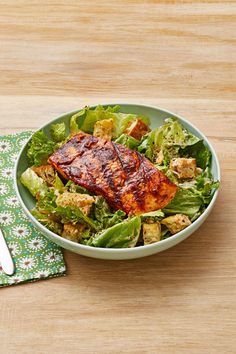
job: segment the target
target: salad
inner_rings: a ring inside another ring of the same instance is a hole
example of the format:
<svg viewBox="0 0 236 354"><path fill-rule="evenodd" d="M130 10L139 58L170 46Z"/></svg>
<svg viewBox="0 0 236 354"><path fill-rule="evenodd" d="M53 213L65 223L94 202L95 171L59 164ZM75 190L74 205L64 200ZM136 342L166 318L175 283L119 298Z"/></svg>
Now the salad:
<svg viewBox="0 0 236 354"><path fill-rule="evenodd" d="M119 112L119 106L109 107L98 106L94 109L86 107L71 117L68 130L64 122L51 125L50 136L41 131L34 133L28 145L27 155L30 167L21 174L21 182L36 199L36 206L31 212L35 218L53 232L69 240L92 247L125 248L147 245L170 237L188 226L202 214L212 199L214 192L219 187L219 182L213 180L211 169L211 153L203 141L189 131L174 118L167 118L162 126L151 131L149 117Z"/></svg>

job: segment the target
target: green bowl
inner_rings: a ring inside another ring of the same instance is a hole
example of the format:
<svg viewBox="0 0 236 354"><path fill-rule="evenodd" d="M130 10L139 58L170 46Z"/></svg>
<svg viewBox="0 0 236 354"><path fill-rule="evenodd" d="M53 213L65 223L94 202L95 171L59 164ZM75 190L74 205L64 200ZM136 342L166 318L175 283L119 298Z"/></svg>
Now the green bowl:
<svg viewBox="0 0 236 354"><path fill-rule="evenodd" d="M29 211L35 206L35 200L26 188L21 184L20 179L21 174L28 166L28 162L26 153L29 140L21 150L15 166L14 180L16 192L24 211L35 227L39 230L50 240L64 248L76 253L86 256L95 258L116 260L121 259L130 259L139 258L157 253L167 249L179 243L196 231L209 215L215 203L219 191L216 191L209 205L200 217L185 229L174 235L168 238L153 244L134 248L120 249L96 248L79 244L63 238L49 230L35 219ZM215 180L220 180L220 169L218 159L214 149L206 137L195 127L185 119L175 114L157 107L137 104L117 103L120 107L120 111L127 113L131 113L148 116L151 121L151 127L155 128L164 123L164 119L168 117L175 117L189 130L194 134L203 140L210 150L212 154L212 173ZM71 116L80 110L78 110L64 114L49 122L41 128L45 133L49 133L51 123L65 122L67 128L69 133L69 121ZM108 106L109 104L104 104L104 106ZM112 106L117 104L111 104Z"/></svg>

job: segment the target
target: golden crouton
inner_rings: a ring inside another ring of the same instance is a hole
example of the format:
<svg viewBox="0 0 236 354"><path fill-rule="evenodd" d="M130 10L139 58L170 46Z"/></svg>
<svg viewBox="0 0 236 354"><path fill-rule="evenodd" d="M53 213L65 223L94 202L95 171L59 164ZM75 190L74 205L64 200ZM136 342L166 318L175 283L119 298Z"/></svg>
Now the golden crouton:
<svg viewBox="0 0 236 354"><path fill-rule="evenodd" d="M196 175L196 159L192 158L175 158L177 159L173 159L170 164L170 169L178 178L183 179L190 179L195 177Z"/></svg>
<svg viewBox="0 0 236 354"><path fill-rule="evenodd" d="M161 237L161 226L159 222L155 222L153 223L143 223L142 227L143 233L143 237L144 245L145 245L160 241Z"/></svg>
<svg viewBox="0 0 236 354"><path fill-rule="evenodd" d="M94 126L94 130L93 135L100 138L107 140L111 140L113 136L114 124L113 119L103 119L105 120L97 121Z"/></svg>
<svg viewBox="0 0 236 354"><path fill-rule="evenodd" d="M56 202L57 206L67 207L65 206L75 207L79 208L85 215L89 215L88 214L94 201L95 201L93 197L85 194L76 193L64 192L57 197Z"/></svg>
<svg viewBox="0 0 236 354"><path fill-rule="evenodd" d="M43 165L38 167L34 166L30 168L34 171L34 172L51 186L53 186L53 185L55 181L55 171L51 165Z"/></svg>
<svg viewBox="0 0 236 354"><path fill-rule="evenodd" d="M131 123L126 129L124 132L125 134L129 135L138 140L140 140L142 137L144 135L151 130L149 128L141 119L136 119L136 120L131 122Z"/></svg>
<svg viewBox="0 0 236 354"><path fill-rule="evenodd" d="M68 223L70 224L64 224L63 232L62 233L62 237L66 238L67 239L72 241L77 242L79 241L82 234L85 228L85 225L79 224L75 225Z"/></svg>
<svg viewBox="0 0 236 354"><path fill-rule="evenodd" d="M161 165L163 163L164 159L164 155L162 150L160 150L156 152L156 156L155 161L156 164Z"/></svg>
<svg viewBox="0 0 236 354"><path fill-rule="evenodd" d="M171 234L175 234L185 228L191 224L191 222L189 218L185 215L181 214L175 214L177 215L170 216L162 220L161 223L167 227L171 233Z"/></svg>

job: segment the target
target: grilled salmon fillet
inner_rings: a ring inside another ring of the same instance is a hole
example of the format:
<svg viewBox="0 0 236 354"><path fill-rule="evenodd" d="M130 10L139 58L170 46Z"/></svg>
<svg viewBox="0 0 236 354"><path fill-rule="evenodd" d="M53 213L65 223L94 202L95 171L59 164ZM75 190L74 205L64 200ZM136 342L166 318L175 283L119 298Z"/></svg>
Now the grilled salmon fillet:
<svg viewBox="0 0 236 354"><path fill-rule="evenodd" d="M135 215L163 208L172 200L177 190L177 186L173 183L147 159L137 152L129 149L122 145L87 134L83 133L79 133L74 136L54 153L48 158L48 163L54 166L59 173L65 178L73 181L77 184L98 195L102 195L107 201L111 207L125 211L128 215Z"/></svg>

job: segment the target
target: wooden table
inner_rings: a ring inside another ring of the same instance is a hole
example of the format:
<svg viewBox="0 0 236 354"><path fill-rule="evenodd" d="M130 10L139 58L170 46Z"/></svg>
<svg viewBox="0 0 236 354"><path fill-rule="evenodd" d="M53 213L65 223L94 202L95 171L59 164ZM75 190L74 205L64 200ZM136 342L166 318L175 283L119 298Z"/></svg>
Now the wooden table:
<svg viewBox="0 0 236 354"><path fill-rule="evenodd" d="M235 93L236 63L235 36L236 5L235 1L90 1L8 1L1 3L0 14L0 63L1 79L0 84L1 134L36 128L57 115L84 105L101 102L128 101L154 104L176 112L186 117L207 135L214 146L220 159L222 172L222 182L220 194L213 212L203 226L187 240L170 250L147 258L129 261L104 261L87 258L65 251L65 256L69 276L0 290L0 331L1 343L0 352L5 354L60 353L64 354L83 353L197 353L236 353L235 331L236 327L236 286L235 282L236 260L236 197L235 192L236 164L236 112Z"/></svg>

